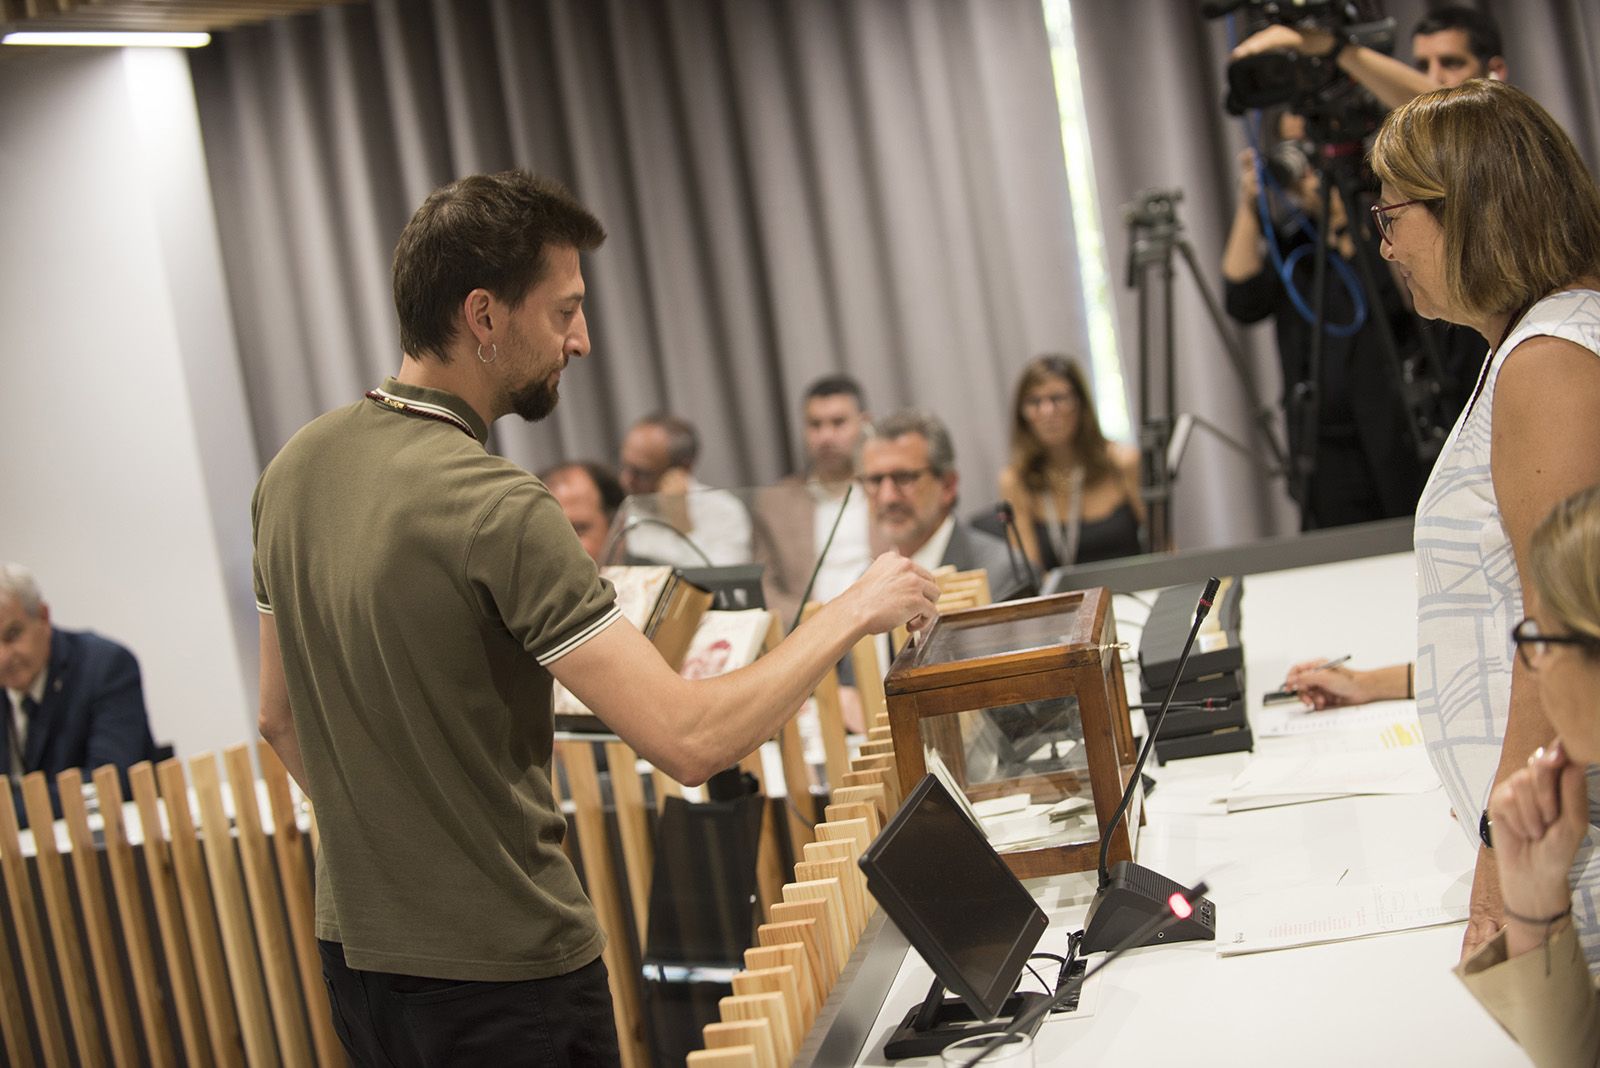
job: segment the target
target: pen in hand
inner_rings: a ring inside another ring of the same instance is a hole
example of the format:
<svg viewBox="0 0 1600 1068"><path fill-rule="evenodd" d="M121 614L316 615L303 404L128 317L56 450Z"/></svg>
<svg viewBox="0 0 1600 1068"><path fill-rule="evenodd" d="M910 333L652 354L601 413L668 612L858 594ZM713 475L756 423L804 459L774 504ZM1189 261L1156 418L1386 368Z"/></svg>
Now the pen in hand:
<svg viewBox="0 0 1600 1068"><path fill-rule="evenodd" d="M1286 686L1263 695L1263 704L1267 705L1298 700L1300 695L1298 690ZM1316 671L1328 670L1342 665L1353 658L1350 653L1336 658L1332 658L1309 669Z"/></svg>

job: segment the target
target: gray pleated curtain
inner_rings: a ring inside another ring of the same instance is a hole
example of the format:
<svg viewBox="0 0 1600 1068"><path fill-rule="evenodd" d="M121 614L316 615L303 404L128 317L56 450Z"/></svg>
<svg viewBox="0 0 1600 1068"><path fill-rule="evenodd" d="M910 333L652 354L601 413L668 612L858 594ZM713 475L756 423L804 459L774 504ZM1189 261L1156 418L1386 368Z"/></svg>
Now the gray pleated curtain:
<svg viewBox="0 0 1600 1068"><path fill-rule="evenodd" d="M564 180L607 224L611 239L586 264L594 355L564 374L562 403L553 418L533 427L501 421L496 446L527 467L578 456L611 460L626 424L651 408L669 408L695 421L707 444L700 474L715 485L771 481L795 465L798 395L812 378L839 369L858 376L879 413L909 403L931 408L953 425L969 509L995 499L994 475L1004 458L1007 397L1018 367L1039 350L1087 351L1047 38L1037 0L673 0L666 2L379 0L224 34L192 64L257 445L263 462L309 417L356 397L399 364L388 263L397 233L428 190L459 174L521 166Z"/></svg>

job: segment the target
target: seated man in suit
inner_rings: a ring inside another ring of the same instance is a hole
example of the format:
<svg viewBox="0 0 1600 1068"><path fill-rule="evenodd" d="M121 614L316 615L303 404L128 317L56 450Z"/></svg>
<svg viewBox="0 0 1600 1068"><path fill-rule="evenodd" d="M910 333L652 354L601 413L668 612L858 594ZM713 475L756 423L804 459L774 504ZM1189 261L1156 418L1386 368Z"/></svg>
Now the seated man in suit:
<svg viewBox="0 0 1600 1068"><path fill-rule="evenodd" d="M930 570L949 564L961 571L981 568L987 571L992 598L999 602L1016 594L1026 580L1004 541L956 520L953 512L959 492L954 450L947 427L932 414L909 408L895 414L870 429L862 448L859 479L867 494L877 532L899 552Z"/></svg>
<svg viewBox="0 0 1600 1068"><path fill-rule="evenodd" d="M92 633L53 628L47 606L30 571L17 564L0 565L0 682L6 687L6 730L0 733L0 769L11 776L19 818L26 825L20 794L20 776L39 770L48 774L54 815L61 815L53 776L72 767L88 772L109 763L122 770L154 754L137 661L126 648Z"/></svg>

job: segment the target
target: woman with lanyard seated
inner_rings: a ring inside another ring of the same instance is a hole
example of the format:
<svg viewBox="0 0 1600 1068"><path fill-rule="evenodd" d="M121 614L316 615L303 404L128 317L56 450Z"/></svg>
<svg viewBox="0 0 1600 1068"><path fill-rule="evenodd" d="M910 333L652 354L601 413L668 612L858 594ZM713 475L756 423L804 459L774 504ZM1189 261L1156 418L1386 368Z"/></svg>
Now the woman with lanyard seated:
<svg viewBox="0 0 1600 1068"><path fill-rule="evenodd" d="M1010 463L999 474L1001 496L1014 510L1023 549L1034 565L1043 569L1139 554L1145 514L1139 491L1139 453L1134 447L1106 442L1078 364L1060 355L1043 355L1032 360L1023 370L1013 405Z"/></svg>

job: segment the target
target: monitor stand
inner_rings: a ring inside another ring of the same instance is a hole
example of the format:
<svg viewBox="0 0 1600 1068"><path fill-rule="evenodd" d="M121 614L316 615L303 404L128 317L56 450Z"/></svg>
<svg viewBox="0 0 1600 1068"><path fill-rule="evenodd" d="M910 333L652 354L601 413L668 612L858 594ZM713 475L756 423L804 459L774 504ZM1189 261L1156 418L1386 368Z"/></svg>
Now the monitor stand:
<svg viewBox="0 0 1600 1068"><path fill-rule="evenodd" d="M945 998L945 987L935 978L925 999L907 1013L884 1047L884 1057L890 1061L921 1056L937 1056L947 1045L974 1035L998 1034L1006 1030L1016 1018L1037 1002L1044 1000L1047 995L1031 992L1011 995L1002 1005L999 1015L993 1021L984 1021L977 1018L962 998ZM1026 1033L1030 1035L1038 1029L1043 1020L1041 1013Z"/></svg>

